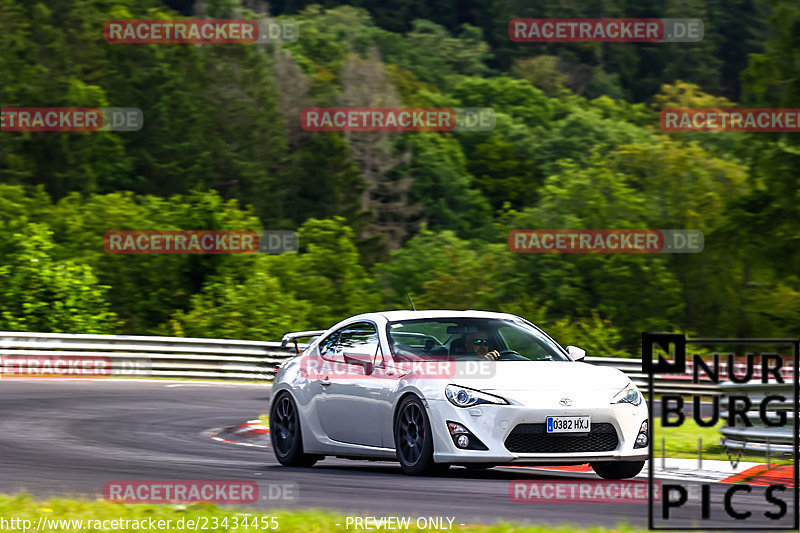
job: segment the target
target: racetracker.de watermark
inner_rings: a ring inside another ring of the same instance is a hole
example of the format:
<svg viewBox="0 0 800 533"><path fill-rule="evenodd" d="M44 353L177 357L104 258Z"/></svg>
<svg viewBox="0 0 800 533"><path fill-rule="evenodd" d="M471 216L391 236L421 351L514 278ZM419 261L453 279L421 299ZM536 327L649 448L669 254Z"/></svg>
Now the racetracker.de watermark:
<svg viewBox="0 0 800 533"><path fill-rule="evenodd" d="M597 19L581 18L560 19L554 18L544 19L514 19L509 22L508 34L511 41L532 43L543 42L612 42L616 43L629 42L633 43L684 42L697 42L702 40L704 35L704 25L701 19L667 19L601 18Z"/></svg>
<svg viewBox="0 0 800 533"><path fill-rule="evenodd" d="M119 132L127 132L138 131L143 127L144 119L142 110L138 108L110 107L100 108L54 107L44 108L21 108L3 107L0 111L0 131L13 132L29 131L46 132L110 131Z"/></svg>
<svg viewBox="0 0 800 533"><path fill-rule="evenodd" d="M593 502L616 503L648 503L648 482L644 480L627 480L611 481L586 479L582 480L570 479L560 479L558 480L522 480L512 481L509 485L509 498L515 503L538 502ZM660 482L656 482L655 498L660 502Z"/></svg>
<svg viewBox="0 0 800 533"><path fill-rule="evenodd" d="M396 360L384 361L381 356L370 354L352 354L343 353L327 355L310 354L302 358L299 372L309 379L328 378L332 380L343 379L351 380L388 379L427 379L490 378L494 376L496 369L496 362L487 360L456 360L447 356L438 356L434 359L425 360L414 355L412 360L403 360L403 356L396 356Z"/></svg>
<svg viewBox="0 0 800 533"><path fill-rule="evenodd" d="M661 111L659 119L661 130L667 132L800 132L800 108L765 108L761 109L713 108L669 108Z"/></svg>
<svg viewBox="0 0 800 533"><path fill-rule="evenodd" d="M104 234L104 248L106 252L114 254L249 254L253 253L276 254L299 250L299 242L296 232L279 230L273 231L224 231L202 230L112 230Z"/></svg>
<svg viewBox="0 0 800 533"><path fill-rule="evenodd" d="M297 483L290 482L272 483L257 483L253 481L229 480L115 480L105 483L103 490L104 499L111 503L142 503L153 504L205 502L219 504L253 504L259 502L296 502L299 498L299 489Z"/></svg>
<svg viewBox="0 0 800 533"><path fill-rule="evenodd" d="M0 355L0 378L100 378L112 376L112 364L110 358L101 356L72 356L68 355L58 356L24 355L14 354L16 355Z"/></svg>
<svg viewBox="0 0 800 533"><path fill-rule="evenodd" d="M493 108L420 108L336 107L325 108L316 107L303 109L300 119L302 128L307 131L485 131L489 131L495 128L496 118Z"/></svg>
<svg viewBox="0 0 800 533"><path fill-rule="evenodd" d="M236 20L218 19L196 20L186 19L184 20L110 20L105 23L103 30L105 40L109 43L149 44L212 43L214 44L292 42L298 40L299 24L293 21L256 20Z"/></svg>
<svg viewBox="0 0 800 533"><path fill-rule="evenodd" d="M704 234L698 230L609 229L517 229L509 232L508 243L510 251L518 253L697 253L704 249Z"/></svg>

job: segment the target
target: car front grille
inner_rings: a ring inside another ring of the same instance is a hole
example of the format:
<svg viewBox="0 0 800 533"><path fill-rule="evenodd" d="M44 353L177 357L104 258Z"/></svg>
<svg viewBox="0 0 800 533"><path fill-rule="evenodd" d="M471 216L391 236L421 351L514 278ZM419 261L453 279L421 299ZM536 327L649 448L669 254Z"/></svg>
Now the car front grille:
<svg viewBox="0 0 800 533"><path fill-rule="evenodd" d="M519 453L566 453L589 452L604 452L616 450L619 442L616 430L612 424L608 423L591 424L591 429L589 433L579 434L548 434L543 423L520 424L515 427L505 440L505 446L509 451Z"/></svg>

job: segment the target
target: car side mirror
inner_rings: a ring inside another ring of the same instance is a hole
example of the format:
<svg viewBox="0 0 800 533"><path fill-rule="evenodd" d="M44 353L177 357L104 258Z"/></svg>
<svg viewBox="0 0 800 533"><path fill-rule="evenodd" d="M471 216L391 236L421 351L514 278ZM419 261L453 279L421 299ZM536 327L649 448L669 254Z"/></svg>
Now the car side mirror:
<svg viewBox="0 0 800 533"><path fill-rule="evenodd" d="M567 353L576 361L582 360L585 358L586 354L585 350L575 346L569 345L566 349Z"/></svg>

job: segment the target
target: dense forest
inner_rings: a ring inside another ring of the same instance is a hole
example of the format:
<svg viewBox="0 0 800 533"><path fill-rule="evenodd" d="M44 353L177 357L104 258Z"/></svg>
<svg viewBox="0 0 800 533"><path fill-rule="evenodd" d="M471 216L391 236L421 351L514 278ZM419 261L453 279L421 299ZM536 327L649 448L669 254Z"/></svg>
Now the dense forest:
<svg viewBox="0 0 800 533"><path fill-rule="evenodd" d="M146 120L140 132L0 132L0 329L49 332L149 334L275 340L286 331L327 326L356 312L407 307L406 293L413 293L416 307L513 311L538 323L564 343L581 345L591 355L636 355L642 331L680 331L703 336L798 336L800 321L800 133L662 133L658 113L668 107L800 107L800 6L796 1L768 0L436 1L423 0L328 2L237 0L0 0L0 105L7 107L137 107ZM507 22L516 17L690 17L704 20L705 38L699 43L514 43L508 39ZM705 250L695 254L516 254L508 251L507 233L516 228L612 228L697 229L705 233ZM280 255L114 255L104 252L103 236L108 230L241 229L298 230L301 250ZM307 132L300 126L300 111L311 106L492 107L497 126L489 132ZM108 19L167 19L181 17L296 20L300 27L297 41L267 44L109 44L101 31Z"/></svg>

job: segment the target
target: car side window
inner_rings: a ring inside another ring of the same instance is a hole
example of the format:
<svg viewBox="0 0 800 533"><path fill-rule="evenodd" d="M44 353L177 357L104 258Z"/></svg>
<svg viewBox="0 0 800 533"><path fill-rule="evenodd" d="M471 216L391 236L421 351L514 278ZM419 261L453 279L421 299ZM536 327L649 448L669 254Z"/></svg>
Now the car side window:
<svg viewBox="0 0 800 533"><path fill-rule="evenodd" d="M379 346L378 335L375 327L372 323L364 322L350 325L343 329L340 334L336 344L336 349L346 354L370 355L374 357Z"/></svg>
<svg viewBox="0 0 800 533"><path fill-rule="evenodd" d="M330 335L325 339L320 342L319 347L319 352L321 356L325 359L330 360L337 360L335 350L336 342L338 338L339 334L342 330L338 330ZM341 356L337 359L342 360Z"/></svg>
<svg viewBox="0 0 800 533"><path fill-rule="evenodd" d="M339 362L344 361L344 355L370 355L375 365L380 365L383 360L376 327L370 322L358 322L339 329L320 343L320 353L324 359Z"/></svg>

